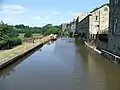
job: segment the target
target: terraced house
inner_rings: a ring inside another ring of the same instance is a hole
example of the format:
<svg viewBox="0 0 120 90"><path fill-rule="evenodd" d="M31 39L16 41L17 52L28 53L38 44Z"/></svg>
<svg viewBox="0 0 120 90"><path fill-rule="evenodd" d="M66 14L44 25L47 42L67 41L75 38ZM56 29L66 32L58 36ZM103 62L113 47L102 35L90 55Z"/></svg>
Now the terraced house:
<svg viewBox="0 0 120 90"><path fill-rule="evenodd" d="M67 27L67 23L62 23L61 26L62 32L66 32L65 31Z"/></svg>
<svg viewBox="0 0 120 90"><path fill-rule="evenodd" d="M80 34L84 32L80 31L81 26L80 28L81 25L79 25L82 20L90 13L87 12L85 12L81 14L77 17L76 22L76 29L75 33L78 35L80 35Z"/></svg>
<svg viewBox="0 0 120 90"><path fill-rule="evenodd" d="M110 23L109 24L110 28L109 33L110 33L109 37L108 46L110 48L108 48L110 52L114 53L115 54L120 56L120 0L110 0Z"/></svg>
<svg viewBox="0 0 120 90"><path fill-rule="evenodd" d="M70 32L69 32L73 37L75 35L76 25L76 19L72 19L74 20L70 22Z"/></svg>
<svg viewBox="0 0 120 90"><path fill-rule="evenodd" d="M92 11L82 20L77 24L78 26L76 27L79 27L77 31L80 32L80 37L86 38L86 41L95 40L97 39L97 35L100 36L98 35L103 35L104 37L103 33L104 34L108 35L109 19L109 8L108 4L105 4L97 8Z"/></svg>
<svg viewBox="0 0 120 90"><path fill-rule="evenodd" d="M93 39L96 39L96 35L99 34L107 34L108 33L109 21L109 8L108 4L105 4L97 8L90 12L90 18L89 23L90 27L89 30L90 36L89 37Z"/></svg>
<svg viewBox="0 0 120 90"><path fill-rule="evenodd" d="M76 31L78 35L78 37L80 37L86 39L88 38L89 34L89 29L90 27L89 22L90 18L90 14L86 15L80 22L78 22L79 16L77 19L77 25L76 23L77 27L76 29L78 29Z"/></svg>

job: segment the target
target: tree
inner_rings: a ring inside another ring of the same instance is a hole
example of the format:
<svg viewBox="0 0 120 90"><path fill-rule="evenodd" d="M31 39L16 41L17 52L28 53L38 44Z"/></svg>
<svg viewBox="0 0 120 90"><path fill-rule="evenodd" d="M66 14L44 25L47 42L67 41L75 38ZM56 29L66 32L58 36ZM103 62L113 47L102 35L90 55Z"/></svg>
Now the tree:
<svg viewBox="0 0 120 90"><path fill-rule="evenodd" d="M55 34L60 35L61 32L60 29L61 31L60 26L53 26L52 24L48 24L42 27L43 33L44 35Z"/></svg>
<svg viewBox="0 0 120 90"><path fill-rule="evenodd" d="M21 39L18 38L18 32L14 29L15 28L11 25L4 24L3 22L1 23L0 24L0 49L4 49L11 48L14 46L18 45L22 43Z"/></svg>
<svg viewBox="0 0 120 90"><path fill-rule="evenodd" d="M20 25L16 25L14 26L19 33L26 33L26 30L29 30L27 29L31 30L32 33L43 33L41 31L41 27L32 27L26 26L22 24L18 24Z"/></svg>
<svg viewBox="0 0 120 90"><path fill-rule="evenodd" d="M26 38L32 37L33 36L31 31L27 30L24 36Z"/></svg>

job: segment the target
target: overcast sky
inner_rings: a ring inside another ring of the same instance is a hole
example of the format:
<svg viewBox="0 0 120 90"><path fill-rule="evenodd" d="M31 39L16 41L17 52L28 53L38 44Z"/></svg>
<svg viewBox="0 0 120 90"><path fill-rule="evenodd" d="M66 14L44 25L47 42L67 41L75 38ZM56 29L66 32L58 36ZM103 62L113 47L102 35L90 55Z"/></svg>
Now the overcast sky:
<svg viewBox="0 0 120 90"><path fill-rule="evenodd" d="M0 21L3 21L10 24L23 24L33 26L42 26L49 23L54 24L59 24L68 22L75 18L78 14L79 15L84 12L88 12L99 6L103 4L108 3L108 0L2 0L2 1L0 0Z"/></svg>

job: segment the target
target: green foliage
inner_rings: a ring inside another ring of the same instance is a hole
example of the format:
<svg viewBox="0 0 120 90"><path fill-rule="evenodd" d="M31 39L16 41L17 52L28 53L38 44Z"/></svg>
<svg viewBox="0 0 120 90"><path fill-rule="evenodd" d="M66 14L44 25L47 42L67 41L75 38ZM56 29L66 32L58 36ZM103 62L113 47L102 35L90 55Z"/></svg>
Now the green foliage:
<svg viewBox="0 0 120 90"><path fill-rule="evenodd" d="M24 36L26 38L32 37L33 36L31 31L29 30L27 30Z"/></svg>
<svg viewBox="0 0 120 90"><path fill-rule="evenodd" d="M26 33L26 30L29 30L33 33L41 33L41 27L32 27L26 26L22 24L18 25L16 25L14 26L19 33Z"/></svg>
<svg viewBox="0 0 120 90"><path fill-rule="evenodd" d="M9 49L13 47L14 46L22 44L22 43L21 39L17 38L11 38L4 40L1 42L0 43L0 49Z"/></svg>
<svg viewBox="0 0 120 90"><path fill-rule="evenodd" d="M0 49L5 49L12 48L14 46L21 44L22 42L18 37L18 33L13 26L5 24L2 22L0 25Z"/></svg>
<svg viewBox="0 0 120 90"><path fill-rule="evenodd" d="M20 33L24 33L29 34L31 32L32 34L37 33L45 35L53 34L57 34L60 35L61 31L61 30L60 26L53 26L52 24L48 24L42 27L43 28L39 27L32 27L26 26L22 24L18 25L15 25L16 31ZM28 29L30 32L26 32ZM28 36L29 36L29 35L28 34Z"/></svg>
<svg viewBox="0 0 120 90"><path fill-rule="evenodd" d="M53 26L52 24L48 24L46 25L42 28L43 32L44 35L55 34L60 35L61 31L60 26Z"/></svg>
<svg viewBox="0 0 120 90"><path fill-rule="evenodd" d="M48 24L42 27L43 28L39 27L32 27L26 26L22 24L13 26L11 25L4 24L2 21L0 24L0 50L3 49L12 48L12 47L17 45L22 44L22 43L21 39L18 38L19 34L20 33L24 33L24 37L27 38L32 37L34 33L35 35L36 33L45 35L56 34L59 36L61 35L61 30L60 26L53 26L52 24Z"/></svg>

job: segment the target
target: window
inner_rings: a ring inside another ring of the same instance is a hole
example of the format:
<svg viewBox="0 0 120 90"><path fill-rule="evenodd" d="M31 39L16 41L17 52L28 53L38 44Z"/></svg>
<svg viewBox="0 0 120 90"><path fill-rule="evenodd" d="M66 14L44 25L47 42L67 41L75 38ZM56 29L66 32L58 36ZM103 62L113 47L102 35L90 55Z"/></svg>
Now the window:
<svg viewBox="0 0 120 90"><path fill-rule="evenodd" d="M98 16L96 16L96 20L98 20Z"/></svg>
<svg viewBox="0 0 120 90"><path fill-rule="evenodd" d="M96 26L99 27L99 25Z"/></svg>
<svg viewBox="0 0 120 90"><path fill-rule="evenodd" d="M115 4L118 4L119 0L115 0Z"/></svg>
<svg viewBox="0 0 120 90"><path fill-rule="evenodd" d="M118 21L118 20L119 19L115 18L113 23L114 23L113 27L114 33L117 33Z"/></svg>
<svg viewBox="0 0 120 90"><path fill-rule="evenodd" d="M108 11L108 9L109 8L105 7L104 11Z"/></svg>

